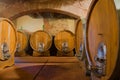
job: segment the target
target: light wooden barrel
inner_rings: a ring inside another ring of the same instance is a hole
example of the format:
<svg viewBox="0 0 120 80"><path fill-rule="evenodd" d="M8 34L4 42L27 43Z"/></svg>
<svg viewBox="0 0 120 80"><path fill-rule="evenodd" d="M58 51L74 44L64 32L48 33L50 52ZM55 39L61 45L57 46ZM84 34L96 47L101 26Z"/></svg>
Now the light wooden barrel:
<svg viewBox="0 0 120 80"><path fill-rule="evenodd" d="M70 31L66 30L62 31L61 31L55 35L54 42L57 49L62 52L62 45L65 41L66 42L68 43L68 47L69 51L68 52L72 51L75 47L75 38L74 34Z"/></svg>
<svg viewBox="0 0 120 80"><path fill-rule="evenodd" d="M22 51L26 49L28 43L28 39L27 34L23 31L19 31L21 30L17 31L17 36L18 40L17 44L18 48L18 52Z"/></svg>
<svg viewBox="0 0 120 80"><path fill-rule="evenodd" d="M90 10L88 14L87 20L86 33L86 48L87 58L89 63L89 67L92 73L92 76L93 80L117 80L119 79L115 79L119 73L120 69L119 70L120 64L120 56L119 52L120 47L119 42L120 41L119 36L120 36L118 19L117 12L115 7L114 0L93 0L91 6Z"/></svg>
<svg viewBox="0 0 120 80"><path fill-rule="evenodd" d="M28 54L24 51L27 49L28 45L28 40L29 38L26 32L22 30L18 30L17 33L17 45L16 52L15 56L26 56Z"/></svg>
<svg viewBox="0 0 120 80"><path fill-rule="evenodd" d="M17 36L16 29L14 27L13 23L9 20L5 18L0 18L0 69L2 69L7 66L10 66L14 64L14 55L16 48L17 40Z"/></svg>
<svg viewBox="0 0 120 80"><path fill-rule="evenodd" d="M82 22L83 21L79 20L76 27L75 34L75 46L76 56L80 58L78 59L82 59L83 57L84 51L85 53L84 46L84 39L83 35L84 31Z"/></svg>
<svg viewBox="0 0 120 80"><path fill-rule="evenodd" d="M50 34L44 31L40 30L38 31L37 31L32 34L31 35L30 40L30 44L32 48L34 51L38 51L38 44L40 43L44 43L44 51L47 51L51 46L52 42L52 38Z"/></svg>

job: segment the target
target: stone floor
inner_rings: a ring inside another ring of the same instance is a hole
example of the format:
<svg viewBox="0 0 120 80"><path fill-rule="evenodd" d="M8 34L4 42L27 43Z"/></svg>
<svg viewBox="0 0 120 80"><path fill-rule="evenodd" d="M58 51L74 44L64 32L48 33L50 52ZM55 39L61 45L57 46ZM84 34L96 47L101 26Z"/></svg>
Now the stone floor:
<svg viewBox="0 0 120 80"><path fill-rule="evenodd" d="M78 60L76 57L16 57L15 60L15 65L14 65L11 67L9 67L1 71L0 72L0 80L90 80L90 78L85 76L85 72L83 64L79 61Z"/></svg>

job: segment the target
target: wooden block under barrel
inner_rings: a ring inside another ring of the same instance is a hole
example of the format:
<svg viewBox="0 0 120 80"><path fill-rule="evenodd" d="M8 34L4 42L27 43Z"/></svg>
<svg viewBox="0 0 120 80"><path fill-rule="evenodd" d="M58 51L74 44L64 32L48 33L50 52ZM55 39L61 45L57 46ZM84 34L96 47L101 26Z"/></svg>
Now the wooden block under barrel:
<svg viewBox="0 0 120 80"><path fill-rule="evenodd" d="M37 51L33 51L33 55L34 57L43 56L50 56L50 51L48 50L44 52L42 52L42 53Z"/></svg>
<svg viewBox="0 0 120 80"><path fill-rule="evenodd" d="M57 54L58 57L64 57L62 56L66 57L64 56L69 57L73 57L74 56L74 52L73 51L67 52L69 53L65 53L58 51Z"/></svg>

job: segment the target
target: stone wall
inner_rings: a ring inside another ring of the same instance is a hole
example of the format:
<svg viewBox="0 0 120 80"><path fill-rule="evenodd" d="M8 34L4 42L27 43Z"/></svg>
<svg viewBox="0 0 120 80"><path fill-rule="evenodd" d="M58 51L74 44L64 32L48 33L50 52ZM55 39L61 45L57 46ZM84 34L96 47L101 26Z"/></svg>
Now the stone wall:
<svg viewBox="0 0 120 80"><path fill-rule="evenodd" d="M68 30L74 33L75 33L76 23L76 19L68 17L65 17L65 15L57 14L56 15L57 17L53 16L51 17L50 15L46 15L45 17L40 15L39 13L39 17L35 18L36 17L32 17L29 15L25 15L16 19L15 21L14 19L15 26L16 26L18 30L23 30L30 33L34 32L38 30L43 30L49 33L54 36L59 32L64 30ZM59 15L61 17L58 17ZM45 14L44 12L43 14Z"/></svg>

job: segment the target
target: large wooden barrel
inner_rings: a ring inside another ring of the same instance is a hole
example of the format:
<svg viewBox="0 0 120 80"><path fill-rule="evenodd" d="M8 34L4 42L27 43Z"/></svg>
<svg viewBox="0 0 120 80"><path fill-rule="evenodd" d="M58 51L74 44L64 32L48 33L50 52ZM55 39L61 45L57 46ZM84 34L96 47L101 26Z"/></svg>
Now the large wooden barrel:
<svg viewBox="0 0 120 80"><path fill-rule="evenodd" d="M84 39L83 35L84 31L83 24L81 20L79 20L76 27L75 34L75 46L76 56L80 58L78 59L82 59L83 57L83 53L85 52L84 47Z"/></svg>
<svg viewBox="0 0 120 80"><path fill-rule="evenodd" d="M14 64L14 54L16 49L17 39L16 29L14 27L13 23L9 20L5 18L0 18L0 69L2 69L7 66L10 66Z"/></svg>
<svg viewBox="0 0 120 80"><path fill-rule="evenodd" d="M30 44L34 51L36 51L41 53L47 51L51 47L51 44L52 44L52 38L50 34L44 31L40 30L33 33L30 38ZM40 47L41 47L41 49L43 48L43 51L42 50L40 50ZM42 46L43 46L43 47ZM39 50L40 50L40 51Z"/></svg>
<svg viewBox="0 0 120 80"><path fill-rule="evenodd" d="M75 38L74 34L70 31L66 30L62 31L61 31L55 35L54 41L55 45L58 50L59 51L64 52L63 49L63 45L66 44L67 46L67 48L66 53L72 51L75 47Z"/></svg>
<svg viewBox="0 0 120 80"><path fill-rule="evenodd" d="M26 55L25 50L27 48L28 42L28 37L26 33L24 31L18 30L17 33L17 44L16 55L19 56L25 56Z"/></svg>
<svg viewBox="0 0 120 80"><path fill-rule="evenodd" d="M88 14L87 20L86 33L86 51L87 57L89 64L89 69L91 70L92 74L92 76L93 80L118 80L120 79L115 79L119 73L118 73L120 65L120 56L119 52L120 47L119 43L120 39L119 38L120 34L119 29L120 25L119 27L117 12L115 7L114 0L93 0L92 5Z"/></svg>

